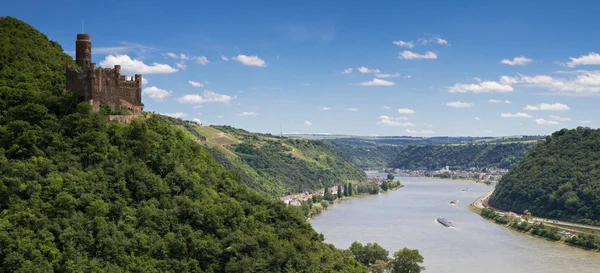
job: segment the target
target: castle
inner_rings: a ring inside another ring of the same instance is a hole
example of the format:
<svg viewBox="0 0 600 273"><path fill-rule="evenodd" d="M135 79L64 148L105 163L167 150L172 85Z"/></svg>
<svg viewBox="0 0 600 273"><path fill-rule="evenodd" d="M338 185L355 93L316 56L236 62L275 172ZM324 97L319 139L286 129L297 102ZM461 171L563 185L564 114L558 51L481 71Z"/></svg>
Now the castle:
<svg viewBox="0 0 600 273"><path fill-rule="evenodd" d="M120 74L121 65L115 65L114 68L96 68L96 64L91 62L92 56L91 40L89 34L77 34L76 47L76 63L82 68L80 70L68 64L66 74L66 89L75 92L78 96L80 101L89 103L92 107L92 111L98 112L101 105L107 105L112 110L127 110L132 114L138 116L142 111L144 106L141 101L142 75L137 74L129 79L125 76Z"/></svg>

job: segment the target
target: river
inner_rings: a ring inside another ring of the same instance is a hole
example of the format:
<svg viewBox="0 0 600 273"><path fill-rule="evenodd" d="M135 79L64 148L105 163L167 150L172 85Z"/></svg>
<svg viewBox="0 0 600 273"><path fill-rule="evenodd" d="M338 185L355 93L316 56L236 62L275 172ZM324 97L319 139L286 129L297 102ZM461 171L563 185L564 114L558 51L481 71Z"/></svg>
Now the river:
<svg viewBox="0 0 600 273"><path fill-rule="evenodd" d="M398 190L375 196L366 196L343 201L331 207L309 222L315 229L324 235L327 242L344 249L348 248L353 241L377 243L392 253L405 247L419 250L425 261L426 272L452 273L479 272L493 273L520 272L600 272L600 253L584 250L520 233L488 221L468 210L468 205L492 188L485 185L467 181L441 179L401 177L400 180L404 187ZM434 220L441 216L454 222L456 228L446 228ZM450 205L449 202L455 199L459 201L457 205ZM469 187L468 191L460 190Z"/></svg>

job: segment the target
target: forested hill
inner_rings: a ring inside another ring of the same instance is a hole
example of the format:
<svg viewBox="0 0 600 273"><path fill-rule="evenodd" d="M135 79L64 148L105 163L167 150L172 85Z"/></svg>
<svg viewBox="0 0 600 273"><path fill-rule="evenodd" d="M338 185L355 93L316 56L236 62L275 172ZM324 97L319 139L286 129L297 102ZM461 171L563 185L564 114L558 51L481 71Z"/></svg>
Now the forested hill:
<svg viewBox="0 0 600 273"><path fill-rule="evenodd" d="M14 18L0 18L0 272L318 272L367 272L365 268L344 252L324 243L322 237L312 229L298 209L286 207L282 202L270 200L242 184L240 174L218 164L202 146L189 139L184 132L156 117L133 121L130 125L108 122L103 113L92 113L88 104L77 104L72 92L63 92L65 79L65 63L74 63L58 45L27 24Z"/></svg>
<svg viewBox="0 0 600 273"><path fill-rule="evenodd" d="M365 173L353 165L346 158L341 156L330 147L319 140L312 140L292 139L266 134L254 133L229 126L202 126L193 122L163 116L162 118L188 132L189 137L196 140L208 149L218 162L241 173L243 182L252 188L276 197L288 194L314 190L350 182L359 182L367 179Z"/></svg>
<svg viewBox="0 0 600 273"><path fill-rule="evenodd" d="M473 167L496 167L510 169L513 165L524 157L534 145L533 143L508 143L506 144L477 144L455 145L440 145L408 146L399 150L395 158L389 165L389 167L404 169L435 170L448 166L452 169L467 169Z"/></svg>
<svg viewBox="0 0 600 273"><path fill-rule="evenodd" d="M350 137L327 139L323 140L336 151L348 159L357 167L367 169L391 167L405 169L436 170L448 166L454 169L465 169L473 167L491 167L510 168L524 156L542 137L538 136L516 136L512 137L480 138L456 137L418 138L404 137Z"/></svg>
<svg viewBox="0 0 600 273"><path fill-rule="evenodd" d="M389 167L391 163L397 156L404 147L403 146L381 145L370 143L358 140L346 139L342 140L327 140L326 143L331 146L334 150L350 160L357 167L365 169Z"/></svg>
<svg viewBox="0 0 600 273"><path fill-rule="evenodd" d="M506 175L502 178L490 200L491 204L502 209L518 212L523 212L526 208L535 216L600 225L600 129L580 128L570 130L564 129L554 133L539 144L520 162Z"/></svg>

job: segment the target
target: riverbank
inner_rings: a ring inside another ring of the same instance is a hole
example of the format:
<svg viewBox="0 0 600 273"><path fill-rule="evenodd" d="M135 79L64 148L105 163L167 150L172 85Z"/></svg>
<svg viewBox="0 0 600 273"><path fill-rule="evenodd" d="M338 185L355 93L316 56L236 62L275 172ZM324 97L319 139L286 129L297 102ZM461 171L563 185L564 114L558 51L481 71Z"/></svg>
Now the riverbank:
<svg viewBox="0 0 600 273"><path fill-rule="evenodd" d="M380 191L379 193L375 194L364 193L351 196L343 196L340 200L340 198L334 200L328 207L323 209L324 210L320 212L317 214L308 216L306 221L309 221L321 215L323 211L326 211L334 205L343 201L347 201L355 199L363 198L368 197L374 197L379 195L380 194L386 194L390 192L395 191L405 186L401 184L399 184L399 186L389 189L386 191Z"/></svg>
<svg viewBox="0 0 600 273"><path fill-rule="evenodd" d="M591 227L587 228L577 224L556 221L548 219L537 218L530 215L526 216L493 208L487 202L487 200L495 190L491 190L477 199L469 205L469 210L492 222L522 233L547 240L587 250L598 252L600 251L600 227Z"/></svg>

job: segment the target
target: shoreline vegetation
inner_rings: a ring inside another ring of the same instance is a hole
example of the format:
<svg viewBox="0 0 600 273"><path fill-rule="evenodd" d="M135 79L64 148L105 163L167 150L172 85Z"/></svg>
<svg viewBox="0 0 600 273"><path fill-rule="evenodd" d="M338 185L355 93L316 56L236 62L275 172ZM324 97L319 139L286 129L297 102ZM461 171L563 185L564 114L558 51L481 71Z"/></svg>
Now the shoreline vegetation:
<svg viewBox="0 0 600 273"><path fill-rule="evenodd" d="M565 227L558 224L534 220L534 218L527 209L524 214L520 215L513 213L506 214L497 212L495 209L477 207L475 204L481 197L469 205L469 210L494 223L532 236L545 239L551 241L557 242L587 250L600 252L600 231L588 229L581 227Z"/></svg>
<svg viewBox="0 0 600 273"><path fill-rule="evenodd" d="M282 197L281 200L289 206L295 206L300 208L308 221L314 217L322 213L322 211L326 210L332 205L339 202L357 197L378 195L378 194L396 190L404 186L396 179L393 173L388 173L386 178L378 177L370 177L367 182L355 184L351 183L347 183L322 190L315 191L310 193L304 193Z"/></svg>

